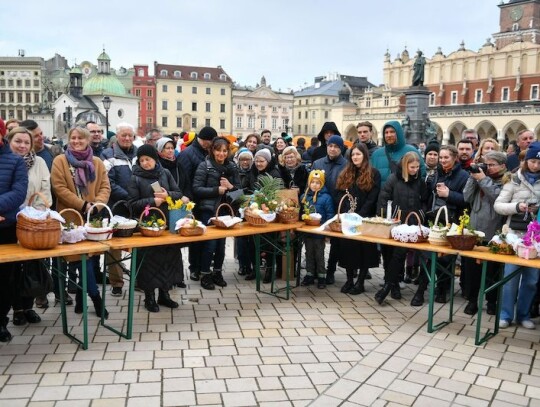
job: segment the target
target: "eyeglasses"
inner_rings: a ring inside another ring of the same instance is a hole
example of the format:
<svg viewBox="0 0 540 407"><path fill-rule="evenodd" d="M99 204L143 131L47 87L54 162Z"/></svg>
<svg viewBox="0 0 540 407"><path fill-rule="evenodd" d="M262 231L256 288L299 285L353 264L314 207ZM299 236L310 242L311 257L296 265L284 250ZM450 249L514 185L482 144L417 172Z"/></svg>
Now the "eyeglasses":
<svg viewBox="0 0 540 407"><path fill-rule="evenodd" d="M490 168L493 167L503 165L501 164L495 163L497 164L486 164L486 167Z"/></svg>

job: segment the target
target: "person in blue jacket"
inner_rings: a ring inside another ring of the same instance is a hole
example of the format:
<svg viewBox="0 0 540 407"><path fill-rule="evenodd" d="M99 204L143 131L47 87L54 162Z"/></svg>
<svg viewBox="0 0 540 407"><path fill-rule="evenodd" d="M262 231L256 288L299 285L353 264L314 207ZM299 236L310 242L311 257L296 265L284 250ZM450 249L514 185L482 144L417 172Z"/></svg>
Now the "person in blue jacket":
<svg viewBox="0 0 540 407"><path fill-rule="evenodd" d="M321 215L321 224L332 218L335 214L333 199L327 191L325 185L325 174L324 170L313 170L309 175L306 191L301 199L302 204L310 207L314 207L316 212ZM325 242L324 236L310 235L305 235L304 242L306 249L306 269L307 273L302 282L303 286L313 285L316 275L318 283L318 288L322 289L326 288L326 272L324 256Z"/></svg>

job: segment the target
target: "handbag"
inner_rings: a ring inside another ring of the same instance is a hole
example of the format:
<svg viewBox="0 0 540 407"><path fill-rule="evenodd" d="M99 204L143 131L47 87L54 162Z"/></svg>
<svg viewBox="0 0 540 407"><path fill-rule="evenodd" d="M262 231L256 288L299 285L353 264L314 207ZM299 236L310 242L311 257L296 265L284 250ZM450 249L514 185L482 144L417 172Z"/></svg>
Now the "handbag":
<svg viewBox="0 0 540 407"><path fill-rule="evenodd" d="M240 188L235 190L226 192L225 197L225 202L230 205L233 206L239 206L241 203L242 198L244 195L244 190Z"/></svg>
<svg viewBox="0 0 540 407"><path fill-rule="evenodd" d="M450 228L449 224L448 211L447 206L443 206L438 209L433 226L430 229L428 240L430 244L439 245L448 245L449 243L447 239L446 240L446 235ZM445 217L445 223L442 227L438 225L439 221L439 215L444 211Z"/></svg>
<svg viewBox="0 0 540 407"><path fill-rule="evenodd" d="M52 277L46 268L38 261L27 261L22 263L19 278L19 294L23 297L33 297L44 296L53 291L54 285Z"/></svg>

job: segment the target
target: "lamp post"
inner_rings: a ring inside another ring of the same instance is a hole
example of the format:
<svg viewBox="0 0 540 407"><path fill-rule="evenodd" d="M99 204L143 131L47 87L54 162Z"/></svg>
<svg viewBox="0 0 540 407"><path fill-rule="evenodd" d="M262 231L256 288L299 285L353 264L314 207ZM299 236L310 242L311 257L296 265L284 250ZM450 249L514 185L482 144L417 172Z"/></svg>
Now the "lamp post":
<svg viewBox="0 0 540 407"><path fill-rule="evenodd" d="M107 139L108 135L109 122L108 119L108 112L110 108L112 101L112 99L108 96L104 96L102 100L103 106L105 110L106 114L106 122L105 124L106 130L105 136Z"/></svg>
<svg viewBox="0 0 540 407"><path fill-rule="evenodd" d="M285 134L286 132L288 136L289 125L288 127L289 119L290 118L285 118Z"/></svg>

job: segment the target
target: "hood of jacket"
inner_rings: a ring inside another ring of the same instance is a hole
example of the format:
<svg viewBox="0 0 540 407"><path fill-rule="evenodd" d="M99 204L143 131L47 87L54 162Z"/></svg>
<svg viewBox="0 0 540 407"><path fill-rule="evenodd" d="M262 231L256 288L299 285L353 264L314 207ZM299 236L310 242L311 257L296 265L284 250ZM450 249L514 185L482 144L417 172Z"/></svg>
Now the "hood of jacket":
<svg viewBox="0 0 540 407"><path fill-rule="evenodd" d="M405 135L403 129L401 125L398 121L388 121L384 126L382 131L383 135L383 146L389 151L398 151L406 145ZM396 135L397 139L395 144L391 145L387 145L384 136L385 131L388 127L392 127L396 131Z"/></svg>
<svg viewBox="0 0 540 407"><path fill-rule="evenodd" d="M334 133L333 134L341 136L341 134L338 129L335 123L333 122L325 122L319 133L317 137L321 144L322 145L326 146L326 141L324 135L327 131L331 131Z"/></svg>

